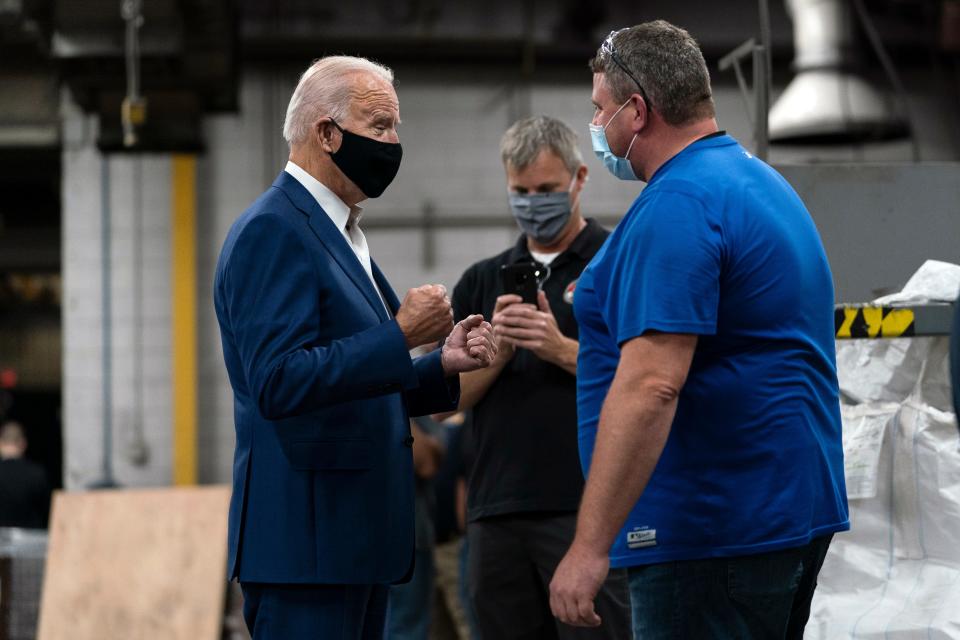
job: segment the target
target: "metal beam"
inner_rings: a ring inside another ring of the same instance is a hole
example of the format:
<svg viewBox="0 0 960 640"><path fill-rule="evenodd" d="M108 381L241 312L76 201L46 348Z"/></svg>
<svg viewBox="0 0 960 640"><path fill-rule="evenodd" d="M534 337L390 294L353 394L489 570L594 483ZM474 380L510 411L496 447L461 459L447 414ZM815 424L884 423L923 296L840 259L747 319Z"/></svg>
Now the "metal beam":
<svg viewBox="0 0 960 640"><path fill-rule="evenodd" d="M950 335L955 311L954 304L924 304L904 307L888 307L868 305L840 305L835 310L835 334L837 339L875 339Z"/></svg>

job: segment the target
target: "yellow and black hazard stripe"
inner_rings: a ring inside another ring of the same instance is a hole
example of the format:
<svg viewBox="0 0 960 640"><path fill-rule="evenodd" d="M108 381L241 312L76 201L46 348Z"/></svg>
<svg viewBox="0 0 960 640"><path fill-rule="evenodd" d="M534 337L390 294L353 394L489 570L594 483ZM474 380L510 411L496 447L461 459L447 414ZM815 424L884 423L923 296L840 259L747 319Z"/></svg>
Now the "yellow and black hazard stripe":
<svg viewBox="0 0 960 640"><path fill-rule="evenodd" d="M909 308L878 307L864 306L843 306L835 309L835 334L837 339L889 338L904 337L910 337L916 335L915 317L914 310Z"/></svg>

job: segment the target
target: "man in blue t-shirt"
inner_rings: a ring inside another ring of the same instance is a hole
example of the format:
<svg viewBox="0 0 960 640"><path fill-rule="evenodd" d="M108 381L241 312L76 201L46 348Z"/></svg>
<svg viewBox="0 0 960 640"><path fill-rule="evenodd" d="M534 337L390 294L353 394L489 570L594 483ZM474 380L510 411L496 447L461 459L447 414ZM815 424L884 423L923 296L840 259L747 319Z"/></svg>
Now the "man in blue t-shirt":
<svg viewBox="0 0 960 640"><path fill-rule="evenodd" d="M696 42L686 31L659 20L611 33L592 62L595 115L590 126L595 151L615 176L649 183L580 278L573 303L579 327L578 406L580 455L587 478L574 541L551 583L551 610L565 623L589 626L601 623L591 600L609 567L628 567L636 638L800 638L803 634L818 573L833 533L849 529L833 334L833 284L828 262L813 221L796 193L778 173L717 128L707 66Z"/></svg>

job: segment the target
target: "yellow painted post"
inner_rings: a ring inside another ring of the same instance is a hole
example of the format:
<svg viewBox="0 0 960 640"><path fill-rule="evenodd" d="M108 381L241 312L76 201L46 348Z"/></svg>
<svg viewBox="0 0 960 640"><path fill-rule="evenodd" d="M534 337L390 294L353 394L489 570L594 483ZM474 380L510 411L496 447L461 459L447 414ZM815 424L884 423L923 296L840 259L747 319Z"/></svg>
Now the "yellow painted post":
<svg viewBox="0 0 960 640"><path fill-rule="evenodd" d="M197 483L197 387L196 230L196 156L187 154L176 154L172 156L171 215L171 282L172 396L173 436L173 481L175 485L192 485Z"/></svg>

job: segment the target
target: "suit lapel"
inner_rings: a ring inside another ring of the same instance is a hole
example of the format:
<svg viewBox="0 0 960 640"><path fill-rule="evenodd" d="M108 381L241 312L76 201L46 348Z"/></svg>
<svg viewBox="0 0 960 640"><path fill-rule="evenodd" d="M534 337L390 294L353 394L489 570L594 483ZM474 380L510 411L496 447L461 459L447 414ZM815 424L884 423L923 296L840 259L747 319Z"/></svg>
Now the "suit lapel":
<svg viewBox="0 0 960 640"><path fill-rule="evenodd" d="M391 315L395 316L399 309L400 305L399 299L384 275L375 262L371 261L373 274L377 285L385 300L391 312Z"/></svg>
<svg viewBox="0 0 960 640"><path fill-rule="evenodd" d="M353 250L327 214L310 193L294 178L283 170L273 185L283 191L297 208L307 215L310 228L354 284L361 292L382 322L389 320L386 310L370 279Z"/></svg>

